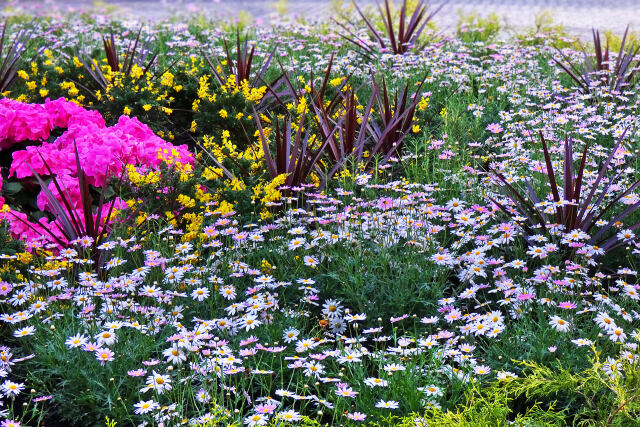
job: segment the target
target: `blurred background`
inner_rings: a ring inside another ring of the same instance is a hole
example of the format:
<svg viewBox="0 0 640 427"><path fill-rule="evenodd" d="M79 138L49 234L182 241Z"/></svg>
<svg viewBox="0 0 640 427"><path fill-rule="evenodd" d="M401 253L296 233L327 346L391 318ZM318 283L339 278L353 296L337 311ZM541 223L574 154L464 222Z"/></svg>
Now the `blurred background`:
<svg viewBox="0 0 640 427"><path fill-rule="evenodd" d="M109 13L129 14L138 19L165 19L185 15L198 15L233 20L253 20L260 24L283 18L300 19L307 21L327 18L339 11L351 7L351 0L216 0L200 1L178 0L114 0L100 1L78 0L0 0L0 6L16 9L30 9L36 13L44 11L48 13L78 11L94 11L101 8ZM546 21L561 25L574 34L583 37L590 37L591 27L621 32L629 24L632 31L640 29L640 0L449 0L435 18L436 25L445 32L454 31L461 15L477 15L483 18L493 14L498 16L504 26L516 30L527 27L535 27ZM376 4L375 0L357 0L359 5ZM443 1L428 1L434 7L441 5Z"/></svg>

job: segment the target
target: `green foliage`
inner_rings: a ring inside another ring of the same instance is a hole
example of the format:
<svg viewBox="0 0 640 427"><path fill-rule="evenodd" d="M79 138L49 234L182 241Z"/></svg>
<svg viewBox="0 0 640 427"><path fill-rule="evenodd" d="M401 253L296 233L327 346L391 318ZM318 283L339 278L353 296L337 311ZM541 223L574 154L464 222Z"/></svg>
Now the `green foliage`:
<svg viewBox="0 0 640 427"><path fill-rule="evenodd" d="M272 419L270 423L269 422L269 427L292 427L296 426L305 427L328 427L328 424L321 423L307 416L302 416L301 420L294 423L288 423L276 418Z"/></svg>
<svg viewBox="0 0 640 427"><path fill-rule="evenodd" d="M66 338L77 331L73 329L75 324L70 319L73 315L73 310L69 310L67 316L50 324L41 324L38 329L48 337L23 348L37 356L24 366L27 380L33 387L52 396L45 419L47 425L53 424L68 423L81 419L88 425L98 425L104 422L106 413L123 425L130 425L133 421L132 407L125 402L135 402L138 398L138 380L127 375L127 369L149 358L159 346L155 338L138 334L128 334L121 338L126 348L116 362L102 367L92 352L69 352L64 343Z"/></svg>
<svg viewBox="0 0 640 427"><path fill-rule="evenodd" d="M406 417L401 426L427 426L434 425L446 427L463 426L505 426L509 425L518 426L558 426L565 425L564 414L556 410L553 405L546 409L537 403L530 406L522 413L514 414L510 406L514 400L504 391L492 389L485 390L476 384L466 395L465 403L452 410L446 412L436 408L428 410L423 416Z"/></svg>
<svg viewBox="0 0 640 427"><path fill-rule="evenodd" d="M576 39L570 35L566 28L561 25L554 22L553 14L548 10L542 10L535 15L535 26L516 35L516 37L524 46L551 45L561 48L570 47L577 47Z"/></svg>
<svg viewBox="0 0 640 427"><path fill-rule="evenodd" d="M502 28L499 15L492 13L485 17L481 17L476 13L465 15L461 14L457 26L457 37L464 42L470 43L475 42L480 42L491 43L496 39Z"/></svg>
<svg viewBox="0 0 640 427"><path fill-rule="evenodd" d="M613 363L620 368L613 373L607 373L612 361L602 362L599 353L594 349L594 356L589 359L591 366L577 373L558 362L554 367L530 361L517 362L523 369L520 378L509 377L494 383L482 385L474 384L465 394L464 402L447 411L432 407L422 414L415 413L404 418L396 417L387 421L399 426L505 426L509 425L524 426L602 425L611 426L639 426L640 406L640 372L637 361L620 360ZM375 421L372 425L392 425Z"/></svg>
<svg viewBox="0 0 640 427"><path fill-rule="evenodd" d="M346 411L364 411L371 426L468 426L633 425L640 413L637 363L619 362L619 375L607 375L611 362L585 361L585 348L577 349L562 333L549 329L546 308L521 306L518 320L510 323L498 339L468 336L459 341L477 344L478 363L519 372L520 377L492 383L459 380L446 372L440 348L409 355L372 356L359 364L339 364L330 356L321 363L358 391L358 401L336 398L333 386L318 386L319 380L285 368L281 358L265 351L244 359L243 368L272 370L270 375L237 374L226 383L200 381L182 376L183 367L171 368L174 389L162 397L139 393L145 378L131 378L126 371L161 355L168 337L162 333L152 336L125 329L120 333L115 360L102 366L93 353L65 348L64 339L80 331L94 338L100 327L79 316L72 300L53 300L46 312L33 317L38 334L17 339L6 327L1 338L34 357L17 366L11 374L52 397L45 420L52 426L81 419L91 425L117 426L153 422L151 416L135 416L133 404L142 399L176 402L185 415L209 413L202 426L241 425L259 398L280 387L305 395L312 393L335 404L335 410L327 410L310 400L298 400L292 408L304 414L296 426L354 425L343 416ZM235 84L214 80L203 59L195 54L169 70L174 79L157 93L136 90L136 81L110 89L109 95L90 102L113 122L126 108L166 139L189 143L199 152L194 174L180 173L164 165L158 172L140 171L118 195L136 207L137 226L116 226L112 237L132 239L174 260L183 256L172 242L190 243L197 249L179 262L192 265L206 276L230 277L232 263L244 263L284 282L309 277L320 291L313 305L302 299L297 285L277 288L279 308L265 317L263 327L234 334L216 331L233 348L250 333L267 345L281 345L285 327L299 328L304 338L319 339L328 335L322 312L322 299L336 299L353 313L367 314L361 324L349 324L345 336L362 339L362 328L381 326L393 346L400 346L401 338L417 341L435 330L458 327L442 323L427 332L418 319L437 313L442 298L459 295L468 285L453 269L435 266L431 258L437 249L461 246L461 254L476 243L460 242L463 232L452 224L432 239L410 229L405 236L386 243L384 230L349 228L350 237L333 246L282 250L286 232L266 231L264 245L225 245L214 253L197 236L218 218L212 211L220 201L233 201L237 214L226 223L243 231L248 219L264 225L271 223L259 221L260 186L270 185L265 171L254 157L238 155L258 140L253 107L259 100ZM424 108L416 110L416 120L408 120L401 162L388 162L389 168L380 168L379 158L371 157L371 189L353 181L364 169L351 157L328 183L326 195L332 197L335 186L354 193L336 203L337 211L357 205L354 223L368 215L385 218L386 212L369 202L383 196L402 199L402 193L374 188L392 178L434 186L433 205L440 205L453 198L462 198L467 206L487 204L482 181L486 175L475 172L489 124L503 122L502 112L524 108L525 104L512 101L526 85L510 86L508 79L530 77L514 64L514 75L491 76L492 67L514 62L505 51L487 48L473 42L494 42L502 28L497 17L461 17L458 36L468 43L460 57L474 66L453 75L463 83L457 86L437 73L432 79L426 66L409 69L415 81L430 76L420 88L411 81L404 91L424 94ZM194 282L167 286L187 295L180 327L193 328L194 320L224 317L219 285L202 280L213 292L207 303L188 300ZM112 252L129 266L113 268L114 275L145 264L143 255L118 246ZM403 89L393 65L375 63L373 67L393 88ZM78 70L46 75L52 96L61 82L76 79ZM527 258L522 238L497 255L503 262L512 257ZM577 334L593 339L597 329L585 316L573 320ZM305 209L311 215L322 215L318 207L306 203L308 196L292 192L291 206ZM43 258L23 261L21 282L40 280L28 270L45 265ZM3 253L14 254L22 248L0 228L0 244ZM388 388L357 386L373 374L389 380ZM419 388L436 383L443 393L430 404ZM290 74L301 86L314 87L309 74L301 67ZM352 84L360 103L372 96L372 84ZM403 364L407 369L387 376L381 365L388 362ZM198 405L194 393L201 387L213 396L210 403ZM135 291L127 299L125 304L156 304ZM382 398L399 402L399 409L391 411L374 406ZM232 170L242 181L205 171L206 167ZM318 131L309 111L299 109L307 130ZM161 283L166 274L154 268L144 283ZM212 24L203 21L190 24L198 38ZM535 61L548 62L544 49L530 49ZM488 306L491 297L480 291L473 304ZM18 261L2 264L4 273L13 275ZM556 78L550 69L541 67L545 84ZM272 128L264 143L272 149L277 138ZM608 350L620 350L604 337L598 344ZM315 266L303 265L302 258L319 255ZM366 346L377 352L385 347L369 338ZM326 233L343 232L329 224L318 224ZM513 272L514 283L527 280L526 273ZM291 425L273 416L270 427ZM395 102L374 110L399 111ZM5 193L20 193L22 189L5 184ZM283 216L276 220L284 231L290 218ZM387 319L405 314L409 317L389 325ZM557 266L560 257L553 255L543 262ZM561 31L546 27L542 18L536 31ZM293 62L310 54L289 52ZM346 341L336 340L335 351L345 350ZM108 307L100 315L109 321L113 314ZM158 43L172 39L169 34L158 34ZM63 317L44 322L50 311ZM160 50L159 64L171 56ZM230 386L247 394L230 394ZM472 368L459 364L461 375ZM322 44L317 54L329 56ZM334 116L327 114L327 123L335 124ZM557 344L557 354L545 349ZM284 211L281 205L271 211L278 214ZM451 158L442 157L444 149L451 152ZM562 366L554 361L562 353ZM363 119L354 114L352 124ZM139 78L140 89L148 82ZM535 33L536 44L544 38ZM442 148L431 146L438 139ZM399 225L390 221L389 230ZM527 362L509 361L516 357Z"/></svg>
<svg viewBox="0 0 640 427"><path fill-rule="evenodd" d="M612 30L604 30L603 33L611 51L616 52L620 51L620 48L624 46L636 46L640 41L640 35L635 31L631 31L626 34L625 44L623 46L623 36L621 36Z"/></svg>
<svg viewBox="0 0 640 427"><path fill-rule="evenodd" d="M555 400L564 405L576 425L639 425L638 420L640 416L640 373L638 360L608 360L603 363L599 352L593 347L593 356L589 357L590 367L577 373L559 363L552 367L529 361L518 362L523 368L522 378L508 378L498 385L518 397L524 396L528 401L548 402Z"/></svg>

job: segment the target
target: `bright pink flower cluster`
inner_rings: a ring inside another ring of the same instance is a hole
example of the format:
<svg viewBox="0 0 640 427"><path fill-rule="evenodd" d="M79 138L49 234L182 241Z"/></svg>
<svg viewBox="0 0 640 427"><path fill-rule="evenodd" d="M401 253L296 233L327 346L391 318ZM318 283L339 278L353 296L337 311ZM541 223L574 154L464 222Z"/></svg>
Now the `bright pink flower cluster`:
<svg viewBox="0 0 640 427"><path fill-rule="evenodd" d="M3 197L2 196L2 192L3 180L1 172L0 174L0 208L1 210L3 206L5 201Z"/></svg>
<svg viewBox="0 0 640 427"><path fill-rule="evenodd" d="M19 142L47 140L54 128L66 128L65 132L53 142L44 142L38 146L28 146L23 150L14 152L9 176L15 176L20 179L32 176L34 171L43 176L50 175L44 161L56 175L58 182L66 189L74 208L81 208L80 192L78 187L75 151L76 145L81 166L91 185L102 186L110 175L119 176L127 164L152 168L158 167L162 162L158 152L165 151L177 153L180 162L193 164L194 158L185 145L175 146L155 135L150 128L136 119L123 115L114 126L107 127L98 111L90 111L62 98L54 101L46 100L44 104L27 104L7 99L0 100L0 150L9 148ZM39 209L52 211L44 194L40 192L37 201ZM49 184L50 191L61 201L54 185ZM12 231L20 231L23 226L12 227ZM22 230L18 238L28 234L26 230ZM11 219L11 215L5 215L6 219ZM0 197L0 206L4 203Z"/></svg>
<svg viewBox="0 0 640 427"><path fill-rule="evenodd" d="M64 128L68 127L71 118L81 121L92 120L104 127L104 121L98 112L90 112L72 102L68 102L63 98L54 101L46 100L44 104L27 104L9 99L0 99L0 149L6 149L19 142L26 141L37 141L49 138L51 130L57 127Z"/></svg>
<svg viewBox="0 0 640 427"><path fill-rule="evenodd" d="M154 134L151 129L134 118L123 115L115 126L106 127L104 121L98 112L86 110L71 102L60 99L55 101L48 101L39 109L33 108L33 104L24 104L13 101L7 104L19 113L26 111L25 118L16 113L10 126L4 128L4 132L0 131L0 141L20 142L26 139L31 140L47 139L53 127L66 127L67 131L51 143L44 142L40 147L30 146L24 150L13 153L13 161L10 172L10 176L14 174L21 179L33 175L31 168L41 175L49 175L44 161L58 174L77 175L74 142L77 146L81 165L88 177L89 183L96 186L102 186L109 174L119 175L127 164L156 167L162 162L158 155L159 151L175 149L179 155L182 163L193 163L193 156L184 145L175 147ZM15 127L29 127L29 131L20 130ZM0 103L1 109L4 99Z"/></svg>

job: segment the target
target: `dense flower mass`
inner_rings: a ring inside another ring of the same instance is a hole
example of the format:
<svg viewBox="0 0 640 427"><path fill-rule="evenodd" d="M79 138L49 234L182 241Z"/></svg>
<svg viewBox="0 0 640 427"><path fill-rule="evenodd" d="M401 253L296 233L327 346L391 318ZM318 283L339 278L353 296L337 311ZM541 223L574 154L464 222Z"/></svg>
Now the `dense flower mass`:
<svg viewBox="0 0 640 427"><path fill-rule="evenodd" d="M558 58L582 60L585 54L559 29L518 34L517 38L498 43L494 20L464 17L455 37L423 33L399 50L377 40L382 23L365 28L321 26L288 22L252 27L245 35L210 23L159 22L148 28L104 19L34 20L45 46L29 46L14 80L0 100L0 317L4 332L0 353L0 416L4 425L156 425L380 425L632 425L640 415L637 386L640 382L639 190L638 156L640 99L635 79L616 89L603 68L595 74L589 87L577 86ZM78 31L96 33L85 42L94 49L77 49ZM389 20L410 15L391 9ZM103 32L107 24L119 29L113 36Z"/></svg>
<svg viewBox="0 0 640 427"><path fill-rule="evenodd" d="M38 145L29 145L23 150L13 151L9 176L24 179L38 174L44 176L55 174L57 180L49 183L48 188L61 205L66 198L74 210L78 211L83 207L77 176L78 159L89 184L98 187L105 185L109 177L121 176L126 165L142 166L146 169L157 169L167 158L171 158L178 164L188 167L195 161L186 146L174 146L154 134L149 128L138 120L122 115L114 126L106 126L99 112L87 110L73 102L61 98L55 101L45 100L44 104L29 104L6 99L0 100L0 115L5 119L0 130L0 146L5 150L24 142L43 142ZM4 215L11 223L11 231L15 237L31 240L38 236L25 223L26 218L18 212ZM40 210L55 213L43 189L37 197L37 205ZM52 141L48 141L53 129L67 129ZM46 221L40 226L48 227ZM60 189L66 197L61 196Z"/></svg>
<svg viewBox="0 0 640 427"><path fill-rule="evenodd" d="M29 146L24 150L14 152L10 173L18 178L23 178L33 175L33 171L43 175L49 174L46 164L57 173L64 175L73 175L77 174L74 144L77 145L81 163L92 185L99 186L104 184L108 173L118 175L126 164L156 167L163 161L159 153L170 151L172 156L186 164L193 163L193 157L184 146L175 147L155 135L148 127L137 120L123 115L114 126L105 126L104 120L97 111L90 111L62 98L55 101L46 100L43 105L22 103L6 99L0 100L0 114L8 119L0 130L0 143L5 149L19 142L47 140L53 128L66 128L65 132L53 142L43 142L41 146Z"/></svg>

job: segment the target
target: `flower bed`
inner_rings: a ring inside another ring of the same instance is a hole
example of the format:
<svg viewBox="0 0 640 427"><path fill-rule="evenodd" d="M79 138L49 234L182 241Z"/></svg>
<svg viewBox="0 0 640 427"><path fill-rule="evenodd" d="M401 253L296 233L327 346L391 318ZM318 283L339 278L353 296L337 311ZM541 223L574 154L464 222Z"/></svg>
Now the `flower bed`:
<svg viewBox="0 0 640 427"><path fill-rule="evenodd" d="M393 43L367 13L354 12L342 28L288 22L241 32L222 28L222 23L158 23L149 29L124 23L83 20L35 20L38 37L24 54L14 81L0 101L0 205L4 205L0 230L0 320L3 324L0 352L0 414L8 425L101 425L421 425L632 425L638 417L640 287L638 280L640 181L637 165L639 95L632 69L602 69L603 56L586 49L588 60L566 34L531 32L497 43L497 19L462 18L458 36L439 37L414 28ZM78 46L77 28L96 35ZM402 15L389 9L390 21Z"/></svg>

